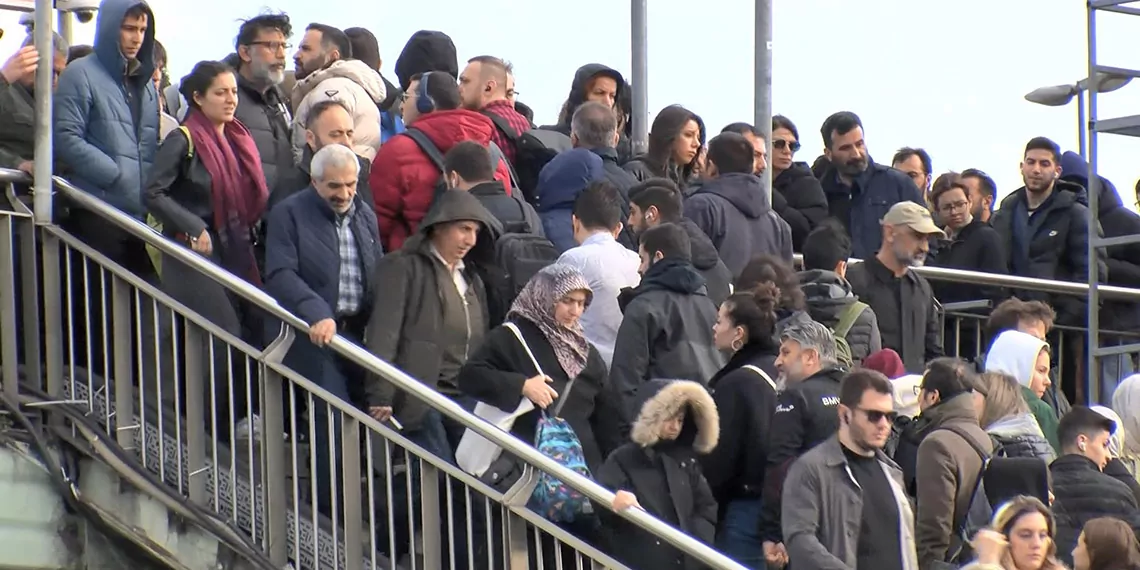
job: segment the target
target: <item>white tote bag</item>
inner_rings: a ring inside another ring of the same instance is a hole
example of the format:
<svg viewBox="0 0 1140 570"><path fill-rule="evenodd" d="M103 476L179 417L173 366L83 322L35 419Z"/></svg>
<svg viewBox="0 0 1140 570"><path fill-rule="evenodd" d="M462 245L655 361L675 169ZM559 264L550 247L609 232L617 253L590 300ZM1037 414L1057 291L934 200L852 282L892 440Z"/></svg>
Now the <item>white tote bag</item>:
<svg viewBox="0 0 1140 570"><path fill-rule="evenodd" d="M461 439L456 451L456 459L458 464L464 471L477 477L482 476L503 451L501 447L483 437L471 429L467 429ZM473 414L494 425L505 432L510 432L516 419L534 410L534 405L527 397L522 397L517 407L512 412L506 412L499 408L482 402L477 403ZM529 347L523 339L520 331L514 323L507 322L503 325L512 331L538 370L542 373Z"/></svg>

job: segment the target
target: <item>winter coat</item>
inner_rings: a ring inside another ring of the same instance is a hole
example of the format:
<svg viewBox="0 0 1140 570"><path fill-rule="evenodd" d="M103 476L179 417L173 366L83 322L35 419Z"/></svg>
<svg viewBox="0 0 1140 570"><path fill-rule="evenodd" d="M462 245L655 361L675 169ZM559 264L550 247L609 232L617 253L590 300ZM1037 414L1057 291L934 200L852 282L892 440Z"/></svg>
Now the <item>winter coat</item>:
<svg viewBox="0 0 1140 570"><path fill-rule="evenodd" d="M604 458L603 451L615 449L623 442L612 421L611 402L603 392L606 375L606 367L596 349L591 346L586 366L578 376L569 392L565 390L570 379L562 368L550 343L536 325L525 319L515 318L514 322L545 374L552 379L550 385L559 395L559 400L566 398L559 416L570 424L581 443L586 462L592 472L597 472ZM519 406L525 381L538 373L526 351L509 328L501 325L492 330L463 366L457 378L459 388L465 394L509 413ZM515 420L511 433L525 442L535 446L536 427L541 413L537 408Z"/></svg>
<svg viewBox="0 0 1140 570"><path fill-rule="evenodd" d="M300 162L290 169L280 171L279 180L275 189L269 196L267 210L271 210L279 203L293 195L309 189L312 185L311 164L314 152L306 143ZM375 213L374 204L374 197L370 187L371 162L357 154L358 166L358 177L356 191L356 195L361 197L369 208Z"/></svg>
<svg viewBox="0 0 1140 570"><path fill-rule="evenodd" d="M956 531L965 519L983 466L983 460L976 448L981 448L989 457L994 450L991 440L978 424L971 393L963 393L951 397L925 410L922 414L926 424L918 449L916 478L917 492L915 531L916 550L920 566L925 569L938 561L943 561L961 544Z"/></svg>
<svg viewBox="0 0 1140 570"><path fill-rule="evenodd" d="M808 312L812 319L834 330L847 307L859 301L852 291L851 285L846 279L831 271L821 270L811 270L798 273L799 283L804 294ZM882 341L877 318L873 309L868 305L858 316L845 337L850 347L854 361L859 364L868 356L882 349Z"/></svg>
<svg viewBox="0 0 1140 570"><path fill-rule="evenodd" d="M1081 282L1087 282L1089 262L1087 248L1087 233L1090 220L1085 188L1059 179L1050 197L1038 207L1031 219L1028 215L1025 186L1016 190L1004 199L989 223L999 233L1009 264L1009 274L1042 279ZM1016 290L1015 295L1024 300L1041 300L1051 305L1057 313L1057 324L1084 326L1086 314L1086 300L1077 297L1022 290ZM1107 271L1104 265L1103 250L1098 250L1097 262L1100 281L1104 282Z"/></svg>
<svg viewBox="0 0 1140 570"><path fill-rule="evenodd" d="M1043 349L1047 348L1047 343L1031 335L1017 331L1005 331L995 340L986 356L985 366L986 372L1002 372L1015 378L1021 386L1023 397L1049 443L1055 451L1061 448L1057 433L1059 422L1056 412L1029 388L1039 354Z"/></svg>
<svg viewBox="0 0 1140 570"><path fill-rule="evenodd" d="M395 251L418 230L421 221L431 208L442 173L407 133L392 137L377 153L372 165L369 183L372 190L383 243L386 251ZM478 113L462 109L435 112L422 116L411 126L423 132L444 155L459 142L471 141L487 146L490 141L493 127L489 119ZM505 163L500 162L496 171L495 180L506 183L510 175Z"/></svg>
<svg viewBox="0 0 1140 570"><path fill-rule="evenodd" d="M35 121L34 98L33 91L21 83L10 83L0 74L0 116L3 126L0 130L0 167L15 170L22 162L34 160L34 125Z"/></svg>
<svg viewBox="0 0 1140 570"><path fill-rule="evenodd" d="M933 295L930 283L922 276L913 271L908 271L899 279L877 259L873 257L848 268L847 277L853 291L860 300L871 306L876 315L884 348L891 348L899 354L908 372L917 373L924 371L926 362L943 355L942 338L943 330L937 303ZM901 297L896 297L896 290Z"/></svg>
<svg viewBox="0 0 1140 570"><path fill-rule="evenodd" d="M291 118L286 97L279 86L271 86L264 90L259 89L239 73L235 72L239 91L238 102L234 115L249 130L257 148L270 195L270 203L278 202L284 198L275 196L281 189L281 181L291 176L296 162L292 150ZM241 61L237 54L233 54L225 60L235 70L240 69ZM294 192L309 185L306 179L304 185L290 190Z"/></svg>
<svg viewBox="0 0 1140 570"><path fill-rule="evenodd" d="M536 209L543 223L546 236L560 253L577 246L571 220L573 207L577 197L590 184L604 179L605 173L601 157L585 149L573 149L559 154L544 166L540 172L536 188Z"/></svg>
<svg viewBox="0 0 1140 570"><path fill-rule="evenodd" d="M656 380L641 386L638 397L640 405L630 437L632 441L612 452L596 475L598 483L614 491L623 490L634 494L645 511L708 545L713 545L717 515L717 504L703 475L696 456L707 453L716 447L720 428L717 407L702 385L693 382ZM704 566L608 510L599 508L599 514L608 532L610 554L633 570L685 569L698 570ZM686 418L680 435L675 441L661 441L659 436L663 423L684 409Z"/></svg>
<svg viewBox="0 0 1140 570"><path fill-rule="evenodd" d="M428 234L431 227L439 224L464 220L474 220L482 225L476 244L465 258L464 277L474 290L484 322L488 322L487 294L482 280L472 267L473 263L492 257L494 241L502 231L498 221L479 203L478 199L466 192L447 192L441 198L431 217L425 219L418 232L400 250L388 253L377 265L375 282L379 285L372 301L372 314L368 325L365 345L371 353L403 370L410 376L433 388L437 386L445 348L440 337L445 311L442 287L455 287L451 282L442 282L436 266L442 264L433 252ZM365 387L368 406L393 406L396 417L407 429L416 429L428 407L416 398L407 396L388 380L377 375L370 375ZM470 354L478 347L469 347Z"/></svg>
<svg viewBox="0 0 1140 570"><path fill-rule="evenodd" d="M907 200L925 206L925 201L919 188L901 171L876 163L868 157L868 167L854 178L852 186L845 185L839 179L837 170L829 163L819 179L829 204L829 215L843 223L852 239L853 257L865 260L875 255L881 244L881 220L893 205Z"/></svg>
<svg viewBox="0 0 1140 570"><path fill-rule="evenodd" d="M494 181L478 184L470 188L468 192L477 197L484 207L496 217L503 227L505 233L519 233L530 234L545 237L542 221L535 209L518 194L509 195L501 182Z"/></svg>
<svg viewBox="0 0 1140 570"><path fill-rule="evenodd" d="M1135 497L1127 485L1102 472L1098 466L1086 457L1074 454L1060 456L1049 467L1052 478L1052 490L1056 498L1051 507L1056 520L1056 540L1058 558L1072 566L1072 552L1085 523L1095 518L1110 517L1119 519L1127 523L1136 531L1140 531L1140 508Z"/></svg>
<svg viewBox="0 0 1140 570"><path fill-rule="evenodd" d="M995 444L995 452L1007 457L1016 458L1038 458L1049 464L1056 458L1056 454L1052 446L1045 437L1037 421L1031 412L1005 417L984 428Z"/></svg>
<svg viewBox="0 0 1140 570"><path fill-rule="evenodd" d="M621 218L623 225L623 229L616 240L629 249L637 251L637 241L628 222L630 212L629 189L638 184L638 180L631 174L622 168L619 155L617 149L608 148L591 148L590 151L602 158L605 180L614 185L619 191L622 197Z"/></svg>
<svg viewBox="0 0 1140 570"><path fill-rule="evenodd" d="M120 51L120 29L126 13L135 6L142 6L153 23L153 13L145 0L102 0L97 19L93 53L70 63L61 74L53 98L53 136L56 156L68 170L70 183L139 219L143 217L142 188L156 155L159 138L159 111L158 94L152 79L154 67L155 26L148 26L136 60L128 61Z"/></svg>
<svg viewBox="0 0 1140 570"><path fill-rule="evenodd" d="M707 181L683 202L685 215L704 231L716 247L720 256L736 279L751 260L761 255L770 255L781 258L790 263L792 258L792 236L790 226L773 210L759 178L750 173L729 173Z"/></svg>
<svg viewBox="0 0 1140 570"><path fill-rule="evenodd" d="M306 144L304 135L309 113L313 106L324 100L338 100L345 105L354 121L354 152L370 161L374 158L381 143L379 103L386 99L386 86L378 72L359 60L338 60L298 81L294 87L291 98L294 117L292 138L294 158L300 160L301 153Z"/></svg>
<svg viewBox="0 0 1140 570"><path fill-rule="evenodd" d="M721 259L715 247L708 237L697 225L687 218L683 218L676 223L685 230L690 240L691 260L693 265L705 280L706 294L718 308L730 294L730 287L733 281L731 272Z"/></svg>
<svg viewBox="0 0 1140 570"><path fill-rule="evenodd" d="M645 272L638 287L622 291L618 299L624 317L618 332L609 379L612 388L620 399L623 416L623 428L633 422L637 415L635 395L640 386L651 379L670 378L695 381L703 385L724 365L724 357L714 346L712 332L718 309L706 295L704 281L689 262L668 258L656 262Z"/></svg>
<svg viewBox="0 0 1140 570"><path fill-rule="evenodd" d="M788 169L782 172L772 180L772 209L790 225L794 252L800 252L807 234L829 215L827 198L820 183L812 173L810 168L805 162L796 162Z"/></svg>
<svg viewBox="0 0 1140 570"><path fill-rule="evenodd" d="M1005 255L1005 247L999 234L987 224L975 219L960 230L952 239L940 243L934 255L928 260L927 264L936 267L1000 274L1008 274L1008 267ZM991 300L995 305L1005 298L1001 288L959 283L937 282L932 285L937 299L943 303L983 300Z"/></svg>
<svg viewBox="0 0 1140 570"><path fill-rule="evenodd" d="M586 102L588 94L586 92L590 80L597 76L606 76L615 80L618 90L615 96L615 102L621 99L623 90L629 88L621 73L605 64L591 63L582 66L577 69L573 78L569 94L559 114L557 124L539 127L543 129L558 131L570 137L571 132L571 121L574 113L581 104Z"/></svg>
<svg viewBox="0 0 1140 570"><path fill-rule="evenodd" d="M759 499L762 493L767 462L767 449L772 417L776 409L777 389L775 383L778 373L774 363L780 348L767 338L744 346L731 357L729 361L708 383L720 417L721 434L718 446L701 460L705 476L719 505L724 506L735 499ZM758 373L751 367L760 368L768 377Z"/></svg>

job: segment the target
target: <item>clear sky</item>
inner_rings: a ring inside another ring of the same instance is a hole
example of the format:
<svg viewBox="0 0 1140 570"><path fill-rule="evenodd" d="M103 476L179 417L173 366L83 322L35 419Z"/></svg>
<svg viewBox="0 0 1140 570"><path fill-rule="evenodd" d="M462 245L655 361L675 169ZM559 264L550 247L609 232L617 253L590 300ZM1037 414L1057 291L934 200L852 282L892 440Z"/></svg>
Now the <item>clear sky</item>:
<svg viewBox="0 0 1140 570"><path fill-rule="evenodd" d="M795 120L804 146L796 159L810 162L822 151L819 126L829 113L848 109L862 116L872 157L885 163L900 146L921 146L932 154L935 172L978 167L994 176L1002 195L1021 186L1018 166L1026 140L1039 135L1051 137L1066 149L1077 150L1076 106L1049 108L1025 102L1022 95L1039 86L1074 82L1087 74L1085 3L1068 0L864 0L775 0L774 111ZM239 20L271 8L289 13L299 29L314 21L343 27L364 26L379 37L385 75L391 78L395 60L408 37L418 29L443 30L454 38L461 60L486 53L506 58L515 65L519 98L535 109L537 122L552 122L567 95L574 70L583 63L603 62L624 72L630 71L629 4L619 0L536 1L532 0L435 0L428 2L345 0L152 0L158 35L170 53L171 74L176 80L201 59L219 59L232 51ZM753 3L746 0L654 0L649 3L649 102L651 115L668 104L681 103L701 115L713 131L733 121L753 119ZM1118 186L1125 203L1134 207L1133 185L1140 176L1140 140L1102 135L1099 142L1100 172ZM1140 32L1140 17L1105 14L1098 19L1098 54L1102 64L1140 69L1140 54L1131 40ZM1140 80L1099 100L1101 118L1140 113ZM0 24L8 32L0 43L0 53L10 53L24 36L12 15L2 14ZM75 39L89 42L92 26L79 26Z"/></svg>

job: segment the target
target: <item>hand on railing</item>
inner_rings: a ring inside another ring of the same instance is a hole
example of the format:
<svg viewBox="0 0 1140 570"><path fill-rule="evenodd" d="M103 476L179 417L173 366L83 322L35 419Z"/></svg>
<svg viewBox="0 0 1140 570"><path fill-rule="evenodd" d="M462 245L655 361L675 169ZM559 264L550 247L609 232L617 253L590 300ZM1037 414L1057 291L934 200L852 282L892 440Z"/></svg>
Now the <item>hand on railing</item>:
<svg viewBox="0 0 1140 570"><path fill-rule="evenodd" d="M393 409L391 406L373 406L369 408L369 413L373 418L382 423L387 422L392 417Z"/></svg>
<svg viewBox="0 0 1140 570"><path fill-rule="evenodd" d="M327 318L314 323L309 330L309 336L312 343L318 346L324 346L331 342L337 332L337 328L335 320L331 318Z"/></svg>
<svg viewBox="0 0 1140 570"><path fill-rule="evenodd" d="M619 490L615 494L612 504L612 507L615 512L619 512L631 507L633 507L644 510L637 500L636 496L634 494L627 491Z"/></svg>
<svg viewBox="0 0 1140 570"><path fill-rule="evenodd" d="M209 235L208 230L203 230L201 234L197 237L190 237L189 239L191 248L196 252L208 257L212 252L212 243Z"/></svg>

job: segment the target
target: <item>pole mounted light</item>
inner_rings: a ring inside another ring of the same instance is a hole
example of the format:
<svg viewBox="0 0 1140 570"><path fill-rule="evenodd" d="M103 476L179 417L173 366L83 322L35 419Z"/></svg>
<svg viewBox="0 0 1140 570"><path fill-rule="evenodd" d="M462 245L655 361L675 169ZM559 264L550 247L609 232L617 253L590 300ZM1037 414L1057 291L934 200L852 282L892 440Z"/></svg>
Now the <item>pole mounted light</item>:
<svg viewBox="0 0 1140 570"><path fill-rule="evenodd" d="M1025 100L1040 105L1057 107L1069 104L1075 96L1089 89L1089 79L1085 78L1074 84L1040 87L1024 95ZM1133 79L1129 76L1109 74L1097 74L1097 93L1107 93L1120 89L1129 83Z"/></svg>

